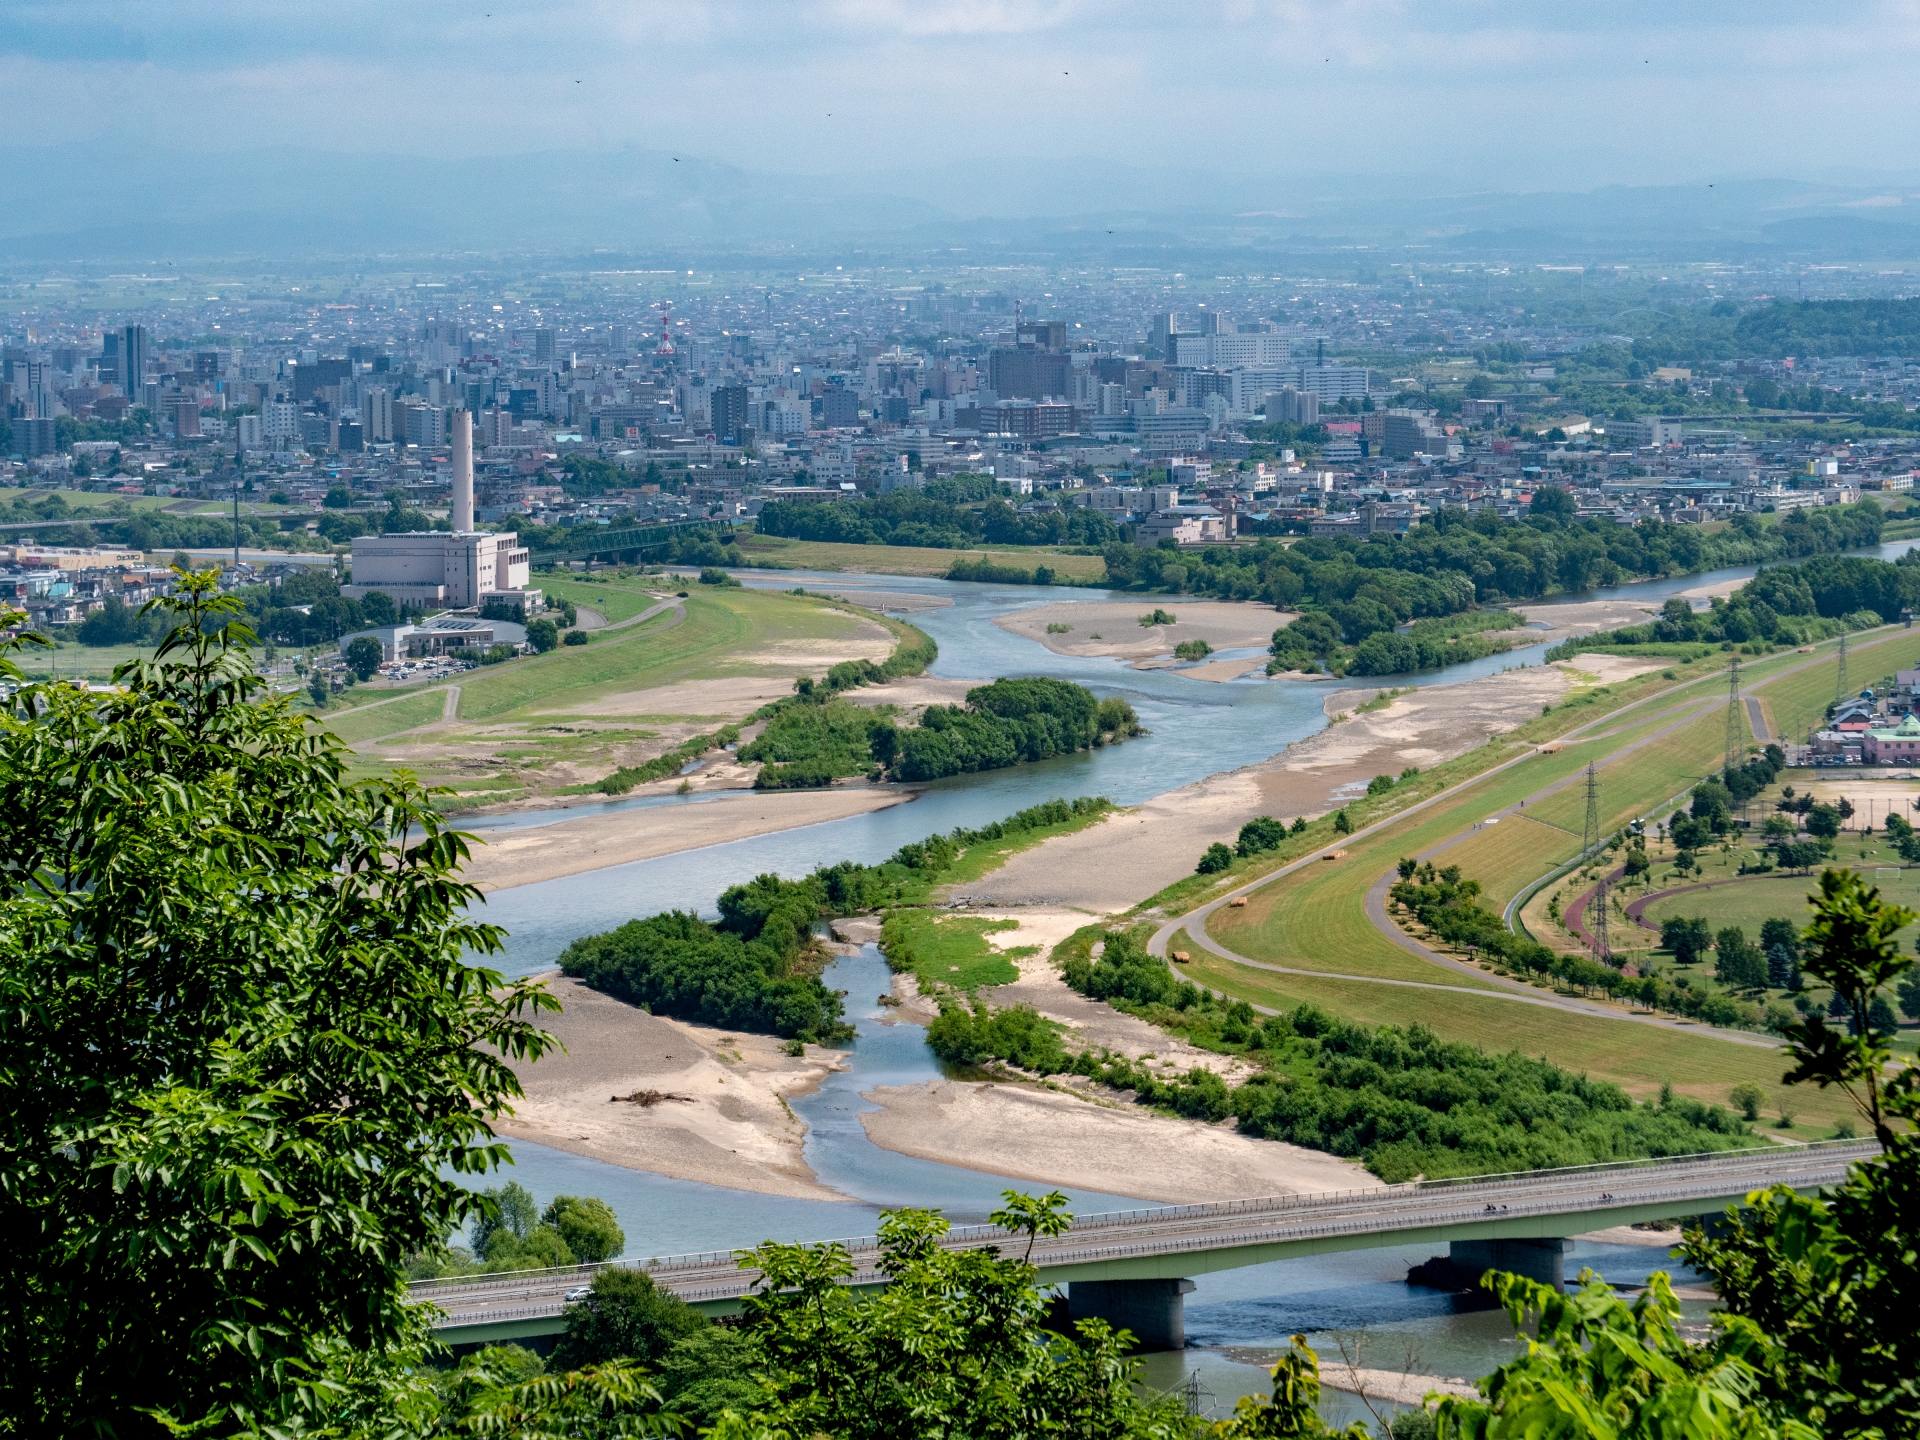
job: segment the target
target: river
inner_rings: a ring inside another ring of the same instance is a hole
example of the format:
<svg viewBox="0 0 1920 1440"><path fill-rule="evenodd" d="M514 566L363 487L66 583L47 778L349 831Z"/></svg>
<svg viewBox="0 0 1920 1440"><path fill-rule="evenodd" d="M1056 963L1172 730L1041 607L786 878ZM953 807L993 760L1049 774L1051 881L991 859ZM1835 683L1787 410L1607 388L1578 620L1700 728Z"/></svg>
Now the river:
<svg viewBox="0 0 1920 1440"><path fill-rule="evenodd" d="M931 673L949 679L1046 674L1129 700L1151 734L1105 750L929 785L917 800L891 809L498 892L489 897L483 917L510 932L499 967L515 976L545 971L569 940L663 908L694 909L712 915L719 890L767 870L794 877L842 857L872 863L930 832L980 825L1051 797L1097 794L1131 805L1213 774L1264 759L1323 727L1326 684L1191 681L1174 670L1136 671L1120 660L1060 656L992 624L994 617L1029 606L1131 597L1108 591L971 585L913 577L747 572L748 584L935 594L954 603L910 616L941 648ZM866 1089L930 1081L940 1070L917 1027L892 1023L872 998L888 988L884 962L872 946L829 967L826 983L848 994L848 1014L859 1032L847 1067L793 1107L811 1127L805 1157L824 1183L854 1199L845 1204L766 1197L636 1172L522 1142L513 1144L516 1178L543 1204L557 1193L598 1194L619 1214L634 1257L749 1245L765 1238L814 1241L870 1233L881 1206L935 1205L958 1222L983 1219L1003 1188L1039 1186L893 1154L872 1145L859 1121ZM1405 1284L1406 1270L1433 1251L1426 1245L1355 1251L1199 1277L1187 1303L1188 1350L1147 1359L1149 1381L1170 1389L1193 1377L1224 1415L1239 1395L1266 1392L1263 1358L1301 1330L1328 1356L1357 1347L1361 1366L1470 1377L1485 1373L1514 1353L1509 1327L1499 1312L1461 1308L1453 1297ZM1672 1267L1663 1250L1583 1244L1569 1259L1570 1274L1587 1264L1615 1282L1639 1282L1651 1269ZM1541 660L1544 646L1534 646L1443 671L1395 678L1396 683L1445 686ZM1753 573L1750 567L1622 586L1605 594L1651 600ZM588 812L571 810L465 821L477 831L556 823ZM616 801L599 808L740 802L743 797L705 795ZM1130 1197L1073 1191L1079 1213L1131 1207ZM1366 1416L1358 1402L1330 1390L1323 1408L1334 1423ZM1918 542L1897 542L1865 553L1892 560ZM1696 1321L1708 1307L1685 1303Z"/></svg>

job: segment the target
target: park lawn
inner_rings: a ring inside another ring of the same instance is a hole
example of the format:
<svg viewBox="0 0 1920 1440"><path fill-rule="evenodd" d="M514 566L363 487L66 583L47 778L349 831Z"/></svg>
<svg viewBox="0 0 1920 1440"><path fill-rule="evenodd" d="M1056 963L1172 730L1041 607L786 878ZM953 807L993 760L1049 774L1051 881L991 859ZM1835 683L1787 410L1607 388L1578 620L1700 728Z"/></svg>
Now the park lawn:
<svg viewBox="0 0 1920 1440"><path fill-rule="evenodd" d="M752 631L746 619L730 606L703 598L686 602L686 620L670 629L671 615L600 637L581 647L561 646L546 654L509 662L475 678L476 671L463 678L460 717L464 722L497 719L516 712L556 713L616 693L641 690L692 676L684 672L710 663L714 657L740 646Z"/></svg>
<svg viewBox="0 0 1920 1440"><path fill-rule="evenodd" d="M616 624L646 611L659 602L653 591L664 590L669 594L680 587L670 578L618 578L604 581L590 580L555 572L537 576L537 585L549 598L570 600L577 605L591 608L604 616L610 624Z"/></svg>
<svg viewBox="0 0 1920 1440"><path fill-rule="evenodd" d="M1099 556L1065 554L1047 547L996 546L988 550L848 544L795 540L784 537L746 535L736 541L744 554L753 560L787 568L935 576L945 576L956 561L990 559L1002 564L1030 568L1043 563L1062 575L1087 584L1105 580L1105 561Z"/></svg>
<svg viewBox="0 0 1920 1440"><path fill-rule="evenodd" d="M445 703L445 686L400 698L336 713L318 712L316 717L321 719L326 728L350 746L362 745L377 739L431 723L443 716Z"/></svg>
<svg viewBox="0 0 1920 1440"><path fill-rule="evenodd" d="M1330 973L1475 986L1405 951L1375 929L1365 913L1365 893L1401 856L1414 856L1560 779L1571 781L1533 810L1531 832L1543 842L1538 850L1509 850L1506 839L1482 831L1480 859L1511 862L1482 872L1454 849L1441 857L1482 882L1492 903L1501 904L1539 874L1578 852L1585 811L1584 787L1578 780L1587 763L1634 741L1659 736L1615 765L1600 769L1603 828L1609 832L1679 791L1717 765L1724 715L1715 708L1661 736L1674 722L1668 706L1604 730L1610 738L1575 740L1556 753L1536 755L1476 785L1447 803L1367 840L1346 843L1349 855L1326 866L1310 866L1253 894L1247 907L1216 910L1207 929L1221 943L1252 960ZM1563 820L1557 831L1544 828L1553 819Z"/></svg>
<svg viewBox="0 0 1920 1440"><path fill-rule="evenodd" d="M1838 671L1837 646L1826 641L1820 661L1796 675L1787 676L1767 687L1766 695L1779 735L1798 740L1806 737L1823 720L1827 706L1834 702ZM1920 657L1920 634L1897 628L1876 635L1849 637L1848 677L1850 690L1855 693L1897 669L1911 668Z"/></svg>
<svg viewBox="0 0 1920 1440"><path fill-rule="evenodd" d="M1704 1102L1726 1104L1730 1087L1748 1080L1759 1084L1769 1097L1762 1114L1772 1117L1789 1090L1780 1081L1789 1064L1785 1050L1744 1045L1700 1033L1632 1022L1591 1017L1457 989L1424 989L1257 971L1195 949L1191 963L1180 968L1198 982L1252 1004L1286 1012L1307 1003L1364 1024L1426 1025L1444 1039L1474 1044L1497 1053L1512 1050L1543 1058L1571 1071L1618 1084L1640 1101L1655 1097L1663 1083ZM1844 1096L1806 1086L1792 1088L1789 1106L1809 1139L1814 1128L1829 1134L1835 1120L1853 1113Z"/></svg>
<svg viewBox="0 0 1920 1440"><path fill-rule="evenodd" d="M1592 742L1601 752L1586 756L1596 760L1602 828L1607 834L1677 795L1720 769L1723 758L1725 715L1716 708L1610 763L1605 752L1622 748L1613 740ZM1585 828L1586 800L1584 777L1527 808L1531 817L1573 835L1574 843L1561 858L1571 857Z"/></svg>
<svg viewBox="0 0 1920 1440"><path fill-rule="evenodd" d="M1433 857L1435 866L1458 866L1465 877L1480 881L1487 904L1499 909L1526 884L1530 872L1536 872L1540 862L1548 856L1570 857L1579 848L1580 836L1546 824L1528 813L1503 817L1497 825L1489 825Z"/></svg>
<svg viewBox="0 0 1920 1440"><path fill-rule="evenodd" d="M153 647L135 644L93 647L70 640L58 643L57 650L38 645L27 645L14 652L13 658L27 677L32 680L63 679L108 680L118 666L130 660L152 658Z"/></svg>
<svg viewBox="0 0 1920 1440"><path fill-rule="evenodd" d="M1014 959L1037 953L1038 945L1016 946L1003 951L992 947L987 936L1019 929L1016 920L948 915L921 909L901 909L890 912L884 924L883 939L890 965L910 970L917 978L922 994L932 994L942 987L964 992L1012 983L1020 977Z"/></svg>
<svg viewBox="0 0 1920 1440"><path fill-rule="evenodd" d="M16 503L37 501L56 494L68 508L73 510L104 511L117 502L122 503L134 511L150 511L165 510L180 503L176 497L154 496L132 496L109 493L61 489L52 490L38 487L8 497Z"/></svg>
<svg viewBox="0 0 1920 1440"><path fill-rule="evenodd" d="M1818 875L1779 874L1750 877L1711 889L1661 898L1648 905L1642 916L1656 927L1668 918L1705 918L1716 932L1725 926L1740 926L1751 940L1757 941L1764 920L1785 918L1801 929L1811 920L1807 897L1818 892ZM1920 913L1920 867L1901 868L1897 855L1888 854L1862 859L1848 855L1850 836L1845 838L1835 861L1855 867L1889 900ZM1902 951L1911 951L1913 941L1920 936L1919 921L1899 931L1898 944ZM1897 870L1898 874L1881 875L1880 869ZM1875 864L1876 859L1888 860L1885 868ZM1710 869L1706 879L1719 879Z"/></svg>

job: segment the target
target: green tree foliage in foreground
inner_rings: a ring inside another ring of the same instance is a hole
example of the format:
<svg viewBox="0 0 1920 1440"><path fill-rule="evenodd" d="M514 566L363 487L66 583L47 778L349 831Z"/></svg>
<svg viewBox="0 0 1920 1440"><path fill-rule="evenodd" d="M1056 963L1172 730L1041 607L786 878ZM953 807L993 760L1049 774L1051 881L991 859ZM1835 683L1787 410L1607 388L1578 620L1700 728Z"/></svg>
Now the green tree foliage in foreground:
<svg viewBox="0 0 1920 1440"><path fill-rule="evenodd" d="M1688 1233L1687 1259L1716 1276L1731 1314L1764 1337L1752 1350L1763 1398L1829 1436L1920 1434L1920 1372L1912 1361L1920 1340L1920 1259L1916 1258L1916 1221L1920 1221L1920 1074L1911 1065L1893 1069L1890 1028L1868 1023L1857 1032L1829 1027L1817 1012L1795 1022L1787 1034L1795 1066L1785 1079L1845 1092L1885 1153L1878 1162L1857 1166L1846 1184L1823 1198L1802 1197L1782 1187L1751 1198L1752 1208L1730 1213L1724 1234ZM1915 918L1913 912L1887 902L1854 871L1823 871L1801 963L1804 974L1833 990L1849 1014L1869 1015L1871 998L1910 972L1915 962L1895 949L1895 935Z"/></svg>
<svg viewBox="0 0 1920 1440"><path fill-rule="evenodd" d="M529 1017L550 1000L461 958L497 949L500 932L464 916L476 893L454 877L466 849L408 779L349 785L339 744L260 691L239 602L218 595L213 572L190 576L154 612L178 622L152 659L122 667L109 696L48 684L20 688L0 717L0 789L9 821L0 834L0 1201L9 1227L0 1315L0 1430L24 1433L158 1434L158 1419L222 1434L306 1423L340 1402L334 1384L361 1390L417 1359L423 1317L403 1304L405 1260L465 1222L483 1203L457 1180L503 1158L487 1126L520 1091L509 1062L537 1058L549 1043Z"/></svg>

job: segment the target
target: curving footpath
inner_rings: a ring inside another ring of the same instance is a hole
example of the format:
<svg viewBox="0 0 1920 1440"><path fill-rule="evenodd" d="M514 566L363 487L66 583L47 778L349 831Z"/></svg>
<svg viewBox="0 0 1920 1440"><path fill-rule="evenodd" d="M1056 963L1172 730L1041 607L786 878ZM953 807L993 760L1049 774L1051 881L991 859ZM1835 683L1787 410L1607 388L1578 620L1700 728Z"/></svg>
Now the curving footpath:
<svg viewBox="0 0 1920 1440"><path fill-rule="evenodd" d="M1149 953L1164 959L1171 936L1184 928L1193 942L1219 958L1253 969L1324 979L1410 988L1447 990L1555 1008L1586 1016L1652 1025L1764 1048L1779 1048L1773 1039L1602 1003L1544 993L1525 982L1493 974L1433 950L1407 934L1386 912L1385 899L1396 874L1390 870L1369 889L1365 902L1369 920L1391 943L1441 968L1472 976L1480 984L1473 987L1285 967L1250 959L1226 948L1207 933L1206 922L1216 910L1301 870L1324 862L1324 849L1311 853L1161 924L1148 942ZM1603 715L1548 743L1564 745L1578 741L1609 738L1654 719L1673 716L1669 723L1595 762L1603 770L1698 720L1725 701L1718 695L1675 700L1676 691L1710 683L1724 683L1726 672L1715 671ZM1532 748L1355 832L1344 843L1352 844L1374 836L1436 804L1452 799L1542 751ZM1738 693L1759 734L1759 703L1752 692L1828 661L1823 654L1768 675ZM1526 807L1581 781L1585 772L1577 770L1496 813L1498 818L1522 815ZM1470 826L1419 854L1428 859L1466 840L1475 830ZM1644 706L1660 706L1625 724L1621 719Z"/></svg>

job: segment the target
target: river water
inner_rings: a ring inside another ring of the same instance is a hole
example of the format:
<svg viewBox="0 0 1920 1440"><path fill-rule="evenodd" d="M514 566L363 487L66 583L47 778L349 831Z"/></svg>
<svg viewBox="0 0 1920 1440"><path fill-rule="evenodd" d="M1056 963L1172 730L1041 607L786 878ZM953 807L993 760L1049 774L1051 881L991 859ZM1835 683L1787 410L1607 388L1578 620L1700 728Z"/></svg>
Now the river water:
<svg viewBox="0 0 1920 1440"><path fill-rule="evenodd" d="M506 890L490 896L482 914L509 931L506 953L493 963L513 976L548 970L568 941L642 915L680 907L712 914L720 890L767 870L793 877L840 858L872 863L932 832L982 824L1045 799L1094 793L1131 805L1218 772L1265 759L1323 727L1326 684L1193 681L1172 670L1137 671L1118 660L1060 656L992 624L994 617L1031 606L1133 597L1108 591L967 585L919 577L744 573L749 585L931 593L954 603L910 615L940 646L932 674L945 678L1047 675L1128 699L1151 734L1101 751L929 785L915 802L868 814ZM958 1222L983 1220L1003 1189L1041 1186L885 1152L868 1141L858 1115L875 1107L859 1097L876 1086L923 1083L941 1072L919 1028L890 1020L876 999L889 985L884 959L870 946L828 968L826 982L847 993L848 1016L859 1032L847 1066L793 1106L810 1127L805 1158L824 1184L851 1198L845 1204L761 1196L623 1169L524 1142L514 1142L514 1172L542 1204L559 1193L599 1195L614 1207L628 1236L630 1257L748 1246L763 1239L816 1241L871 1233L881 1207L933 1205ZM1405 1283L1406 1270L1436 1248L1422 1245L1347 1252L1199 1277L1187 1302L1188 1350L1148 1359L1148 1380L1169 1389L1193 1377L1224 1415L1239 1395L1266 1392L1264 1364L1300 1330L1328 1357L1346 1347L1367 1368L1473 1377L1515 1353L1505 1317ZM1617 1283L1640 1282L1651 1269L1674 1268L1661 1249L1583 1244L1569 1257L1569 1273L1588 1265ZM1396 683L1442 686L1541 661L1543 647L1534 646L1440 672L1395 678ZM1753 573L1747 568L1624 586L1605 594L1649 600ZM464 821L475 831L549 824L591 812L578 809ZM623 799L595 809L750 802L747 795ZM1135 1198L1070 1191L1077 1213L1133 1207ZM1366 1416L1358 1402L1329 1390L1323 1408L1335 1423ZM1892 560L1917 542L1898 542L1866 553Z"/></svg>

